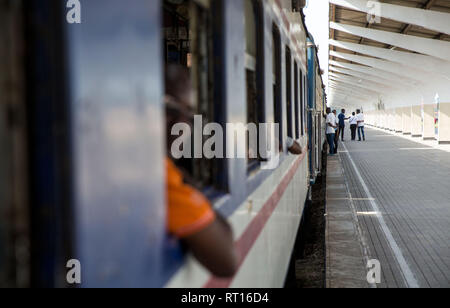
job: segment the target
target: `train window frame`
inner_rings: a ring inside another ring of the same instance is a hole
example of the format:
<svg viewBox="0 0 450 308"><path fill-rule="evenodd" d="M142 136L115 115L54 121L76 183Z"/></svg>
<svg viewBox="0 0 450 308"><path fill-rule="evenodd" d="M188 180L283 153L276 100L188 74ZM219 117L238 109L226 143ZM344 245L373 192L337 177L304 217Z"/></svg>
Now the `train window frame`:
<svg viewBox="0 0 450 308"><path fill-rule="evenodd" d="M282 61L281 38L281 33L278 26L273 22L272 29L272 73L273 95L273 122L279 125L279 147L282 147L284 141L283 130L283 113L282 102L283 104L282 95Z"/></svg>
<svg viewBox="0 0 450 308"><path fill-rule="evenodd" d="M217 112L221 111L221 106L215 101L216 95L215 83L216 63L214 53L214 28L213 9L208 1L189 0L179 5L186 5L187 11L187 18L183 21L187 24L185 33L189 52L184 60L182 48L186 45L180 45L180 60L177 64L181 65L189 69L194 90L193 109L196 115L201 115L203 120L203 125L216 122L218 117ZM189 184L202 191L208 196L214 196L221 192L227 192L227 184L221 177L221 173L225 167L224 162L220 159L194 158L180 160L176 162L179 167L182 167ZM164 64L170 64L167 51L167 34L163 33L162 39L166 51L164 55ZM169 6L164 0L163 5L163 11L166 15ZM165 16L163 19L162 31L167 30ZM179 27L178 20L176 20L177 27Z"/></svg>
<svg viewBox="0 0 450 308"><path fill-rule="evenodd" d="M292 53L290 48L286 44L285 57L285 69L286 77L285 84L286 98L285 103L286 105L287 137L294 138L293 129L293 116L292 118L293 113L292 86Z"/></svg>
<svg viewBox="0 0 450 308"><path fill-rule="evenodd" d="M256 128L256 157L250 158L250 131L247 132L247 140L246 144L247 158L247 171L252 172L260 167L261 157L258 152L259 144L259 132L258 125L265 122L265 103L264 98L265 88L264 79L265 81L264 64L264 32L259 29L263 29L263 16L264 12L262 3L258 0L244 0L244 10L245 40L246 43L245 50L245 66L246 84L247 124L255 124Z"/></svg>
<svg viewBox="0 0 450 308"><path fill-rule="evenodd" d="M300 136L300 125L299 120L300 122L299 116L300 112L299 105L300 95L301 97L299 83L300 82L299 77L299 69L297 61L294 61L294 91L295 95L294 99L295 103L294 102L295 118L295 139L299 140Z"/></svg>
<svg viewBox="0 0 450 308"><path fill-rule="evenodd" d="M300 71L301 76L300 80L301 84L300 83L301 93L301 100L300 104L301 114L301 136L303 137L305 134L305 109L306 103L305 105L306 99L306 75L302 72L304 71Z"/></svg>

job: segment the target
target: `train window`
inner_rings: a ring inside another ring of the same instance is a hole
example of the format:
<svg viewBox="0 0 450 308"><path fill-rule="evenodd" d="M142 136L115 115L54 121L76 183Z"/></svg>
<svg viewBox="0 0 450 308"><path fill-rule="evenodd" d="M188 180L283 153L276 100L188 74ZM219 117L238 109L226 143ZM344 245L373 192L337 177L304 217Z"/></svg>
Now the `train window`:
<svg viewBox="0 0 450 308"><path fill-rule="evenodd" d="M212 18L209 6L209 1L195 1L191 0L177 1L163 0L164 17L163 26L163 35L165 50L165 65L175 64L186 67L189 71L194 91L194 96L192 100L192 112L203 117L203 125L214 121L215 108L214 101L214 75L212 31ZM205 159L188 159L184 158L177 161L177 165L181 168L190 176L191 184L199 188L214 186L218 173L217 160Z"/></svg>
<svg viewBox="0 0 450 308"><path fill-rule="evenodd" d="M298 139L300 138L300 129L299 116L300 112L299 103L299 99L301 95L299 91L299 74L297 62L295 62L294 65L294 83L295 103L295 138Z"/></svg>
<svg viewBox="0 0 450 308"><path fill-rule="evenodd" d="M301 70L300 75L301 73L300 84L300 88L301 98L300 105L301 125L301 135L304 136L305 130L304 126L305 116L305 112L306 92L306 80L305 76Z"/></svg>
<svg viewBox="0 0 450 308"><path fill-rule="evenodd" d="M261 44L261 31L257 30L263 28L260 26L261 16L259 2L256 0L244 0L246 37L245 60L247 99L247 123L254 124L258 127L258 124L264 121L264 116L263 89L264 87L262 82L263 78L263 58ZM247 154L250 170L258 165L258 130L256 129L255 134L256 142L250 147L250 135L247 136Z"/></svg>
<svg viewBox="0 0 450 308"><path fill-rule="evenodd" d="M293 131L292 110L292 60L290 48L286 46L286 100L287 120L287 124L288 134L287 132L288 137L294 138L292 133Z"/></svg>
<svg viewBox="0 0 450 308"><path fill-rule="evenodd" d="M274 111L274 123L279 124L279 137L280 147L282 146L283 140L283 132L282 128L283 124L282 119L282 99L281 76L281 41L280 32L277 26L273 24L272 45L272 53L273 61L272 59L273 67L273 89Z"/></svg>

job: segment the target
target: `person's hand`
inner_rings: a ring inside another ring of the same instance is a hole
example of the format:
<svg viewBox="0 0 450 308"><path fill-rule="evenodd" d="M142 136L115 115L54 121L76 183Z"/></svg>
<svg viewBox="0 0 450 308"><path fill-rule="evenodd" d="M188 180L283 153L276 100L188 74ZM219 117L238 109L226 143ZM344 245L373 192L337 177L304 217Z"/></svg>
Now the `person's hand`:
<svg viewBox="0 0 450 308"><path fill-rule="evenodd" d="M291 154L296 155L301 155L303 152L302 146L296 141L295 140L292 147L288 149Z"/></svg>

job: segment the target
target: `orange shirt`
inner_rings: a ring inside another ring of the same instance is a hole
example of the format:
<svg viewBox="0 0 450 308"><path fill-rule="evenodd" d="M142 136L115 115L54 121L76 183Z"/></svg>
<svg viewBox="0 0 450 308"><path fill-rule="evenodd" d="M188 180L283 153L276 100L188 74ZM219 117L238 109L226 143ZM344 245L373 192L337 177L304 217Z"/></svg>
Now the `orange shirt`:
<svg viewBox="0 0 450 308"><path fill-rule="evenodd" d="M181 173L170 159L166 159L167 178L168 200L168 209L167 222L169 232L179 238L184 238L193 235L207 227L215 221L216 215L207 199L199 192L190 186L185 184Z"/></svg>

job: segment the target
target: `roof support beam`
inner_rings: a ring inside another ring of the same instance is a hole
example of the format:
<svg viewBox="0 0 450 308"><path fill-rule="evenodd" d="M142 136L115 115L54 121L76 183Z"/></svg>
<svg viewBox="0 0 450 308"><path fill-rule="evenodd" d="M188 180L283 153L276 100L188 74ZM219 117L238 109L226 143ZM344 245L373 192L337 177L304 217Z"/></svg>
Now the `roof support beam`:
<svg viewBox="0 0 450 308"><path fill-rule="evenodd" d="M335 82L331 83L330 84L330 89L333 89L337 91L340 91L348 93L353 93L361 97L370 98L378 97L380 95L377 93L369 92L364 90L364 89L352 87L349 86L341 83Z"/></svg>
<svg viewBox="0 0 450 308"><path fill-rule="evenodd" d="M435 4L437 0L428 0L428 1L420 7L423 9L428 10ZM401 33L404 34L408 34L408 33L411 29L413 25L412 24L408 24L402 29ZM441 33L436 37L439 39L441 39L441 35L445 35L442 33ZM397 47L393 46L389 46L388 49L394 49Z"/></svg>
<svg viewBox="0 0 450 308"><path fill-rule="evenodd" d="M412 68L419 68L419 69L430 73L442 75L450 80L450 63L434 57L387 49L339 41L334 40L330 40L330 44L341 48L376 57L399 63Z"/></svg>
<svg viewBox="0 0 450 308"><path fill-rule="evenodd" d="M368 75L373 76L387 80L392 83L393 82L400 84L407 87L411 87L415 86L419 84L418 82L408 78L406 76L402 76L371 67L367 66L336 61L331 60L329 65L332 65L348 69L354 71L360 72Z"/></svg>
<svg viewBox="0 0 450 308"><path fill-rule="evenodd" d="M330 54L334 56L354 62L359 63L386 71L392 73L411 78L415 80L420 83L422 83L424 74L423 72L404 66L404 65L388 61L367 57L350 54L338 52L331 51Z"/></svg>
<svg viewBox="0 0 450 308"><path fill-rule="evenodd" d="M330 87L333 87L344 90L347 90L359 93L361 95L369 97L379 97L381 94L375 91L363 88L356 86L354 86L351 84L340 82L341 81L330 80Z"/></svg>
<svg viewBox="0 0 450 308"><path fill-rule="evenodd" d="M385 89L381 89L374 87L374 86L361 83L355 82L355 80L349 78L349 79L338 76L330 75L329 78L331 80L340 82L355 86L364 89L379 93L379 95L385 94L386 92L386 90Z"/></svg>
<svg viewBox="0 0 450 308"><path fill-rule="evenodd" d="M357 85L361 87L365 87L369 89L373 89L381 93L392 92L393 89L391 87L370 81L366 81L359 78L354 77L346 75L331 72L330 71L329 76L337 78L341 80L349 81L350 82L354 82L356 86Z"/></svg>
<svg viewBox="0 0 450 308"><path fill-rule="evenodd" d="M345 92L333 90L331 91L330 92L330 96L335 97L351 98L354 100L361 102L366 102L377 101L375 100L377 99L373 98L362 97L356 94Z"/></svg>
<svg viewBox="0 0 450 308"><path fill-rule="evenodd" d="M333 29L349 33L358 36L399 47L439 58L450 62L450 42L437 40L390 32L365 28L337 23L331 22L329 26Z"/></svg>
<svg viewBox="0 0 450 308"><path fill-rule="evenodd" d="M352 92L347 90L337 89L339 88L330 87L330 94L334 94L335 93L344 95L349 96L351 96L359 98L363 100L368 100L373 99L376 97L368 96L364 96L356 92Z"/></svg>
<svg viewBox="0 0 450 308"><path fill-rule="evenodd" d="M450 14L441 12L432 11L424 9L414 8L384 3L378 3L380 10L380 17L382 17L408 24L416 25L431 30L442 33L450 34ZM365 0L330 0L330 3L370 14L373 9L373 5L369 5L371 1Z"/></svg>
<svg viewBox="0 0 450 308"><path fill-rule="evenodd" d="M362 73L342 68L334 67L335 66L330 66L330 71L332 71L362 79L371 82L375 82L386 86L393 87L402 87L401 85L399 86L394 84L390 81L377 77Z"/></svg>
<svg viewBox="0 0 450 308"><path fill-rule="evenodd" d="M357 106L357 104L365 104L369 103L369 102L363 99L360 99L355 97L342 95L338 94L334 94L333 97L333 101L335 97L336 98L342 102L342 100L345 104L350 105Z"/></svg>
<svg viewBox="0 0 450 308"><path fill-rule="evenodd" d="M344 108L350 110L356 110L368 104L367 102L362 102L351 99L339 97L337 97L332 100L331 107L333 109L340 108Z"/></svg>
<svg viewBox="0 0 450 308"><path fill-rule="evenodd" d="M370 97L360 96L359 94L351 92L344 91L342 90L332 89L330 92L330 94L341 95L347 97L352 97L360 99L362 101L366 101L370 99L372 99L375 97Z"/></svg>

